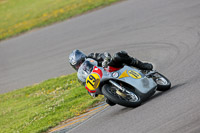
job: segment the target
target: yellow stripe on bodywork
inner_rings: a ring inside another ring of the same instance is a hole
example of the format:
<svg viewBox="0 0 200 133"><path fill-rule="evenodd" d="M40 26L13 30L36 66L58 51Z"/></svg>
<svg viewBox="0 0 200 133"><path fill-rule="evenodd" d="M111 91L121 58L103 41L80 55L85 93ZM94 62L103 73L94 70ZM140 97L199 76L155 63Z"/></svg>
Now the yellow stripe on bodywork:
<svg viewBox="0 0 200 133"><path fill-rule="evenodd" d="M127 70L126 70L119 76L119 80L120 78L129 77L128 73L127 75Z"/></svg>

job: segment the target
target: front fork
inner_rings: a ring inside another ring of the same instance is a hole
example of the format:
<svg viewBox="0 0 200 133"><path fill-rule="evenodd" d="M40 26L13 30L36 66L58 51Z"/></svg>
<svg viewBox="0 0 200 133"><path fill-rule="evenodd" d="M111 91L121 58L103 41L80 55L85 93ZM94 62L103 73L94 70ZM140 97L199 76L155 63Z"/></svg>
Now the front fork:
<svg viewBox="0 0 200 133"><path fill-rule="evenodd" d="M123 87L114 81L113 80L109 80L109 81L112 85L116 87L116 93L121 96L124 97L129 96L133 99L138 100L138 98L134 93L127 90ZM127 94L124 94L125 93Z"/></svg>

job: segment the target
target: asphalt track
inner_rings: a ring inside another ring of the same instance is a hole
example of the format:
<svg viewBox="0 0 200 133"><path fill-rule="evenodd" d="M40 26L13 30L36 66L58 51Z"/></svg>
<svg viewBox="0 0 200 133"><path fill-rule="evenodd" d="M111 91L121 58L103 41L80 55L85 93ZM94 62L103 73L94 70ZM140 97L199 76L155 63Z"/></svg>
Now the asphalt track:
<svg viewBox="0 0 200 133"><path fill-rule="evenodd" d="M141 106L135 109L119 106L115 106L108 109L70 131L70 133L109 133L113 132L122 133L200 133L200 75L200 51L200 0L127 0L108 7L44 28L36 30L12 39L0 42L0 91L2 93L36 83L46 79L74 72L67 62L69 53L74 49L80 49L86 53L107 51L113 53L117 51L124 50L141 60L147 60L152 62L156 65L156 69L168 77L172 83L172 89L164 93L159 93Z"/></svg>

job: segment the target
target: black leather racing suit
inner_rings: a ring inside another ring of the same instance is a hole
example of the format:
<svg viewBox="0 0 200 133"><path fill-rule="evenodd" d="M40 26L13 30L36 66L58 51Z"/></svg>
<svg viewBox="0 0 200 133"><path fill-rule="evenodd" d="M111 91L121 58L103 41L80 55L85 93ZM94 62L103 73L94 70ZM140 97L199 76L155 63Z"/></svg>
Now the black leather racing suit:
<svg viewBox="0 0 200 133"><path fill-rule="evenodd" d="M113 57L108 53L107 52L103 53L92 53L87 56L89 58L91 58L97 61L99 66L102 66L102 62L107 58L110 58L110 60L108 64L110 66L118 68L123 67L123 64L125 64L129 66L133 66L143 70L151 70L153 69L153 65L149 63L144 63L141 61L135 58L131 57L126 53L128 52L123 51L115 53Z"/></svg>

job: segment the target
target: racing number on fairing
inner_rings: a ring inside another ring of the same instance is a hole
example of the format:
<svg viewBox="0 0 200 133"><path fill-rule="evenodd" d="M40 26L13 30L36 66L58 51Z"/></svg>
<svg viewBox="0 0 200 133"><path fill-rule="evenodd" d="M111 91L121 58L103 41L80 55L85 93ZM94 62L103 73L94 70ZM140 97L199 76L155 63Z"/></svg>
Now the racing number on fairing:
<svg viewBox="0 0 200 133"><path fill-rule="evenodd" d="M94 73L93 73L89 75L86 80L86 84L88 88L88 89L93 90L97 89L100 83L100 78L98 74Z"/></svg>
<svg viewBox="0 0 200 133"><path fill-rule="evenodd" d="M94 76L90 75L89 76L89 80L87 80L87 84L88 83L95 88L96 84L96 78Z"/></svg>

